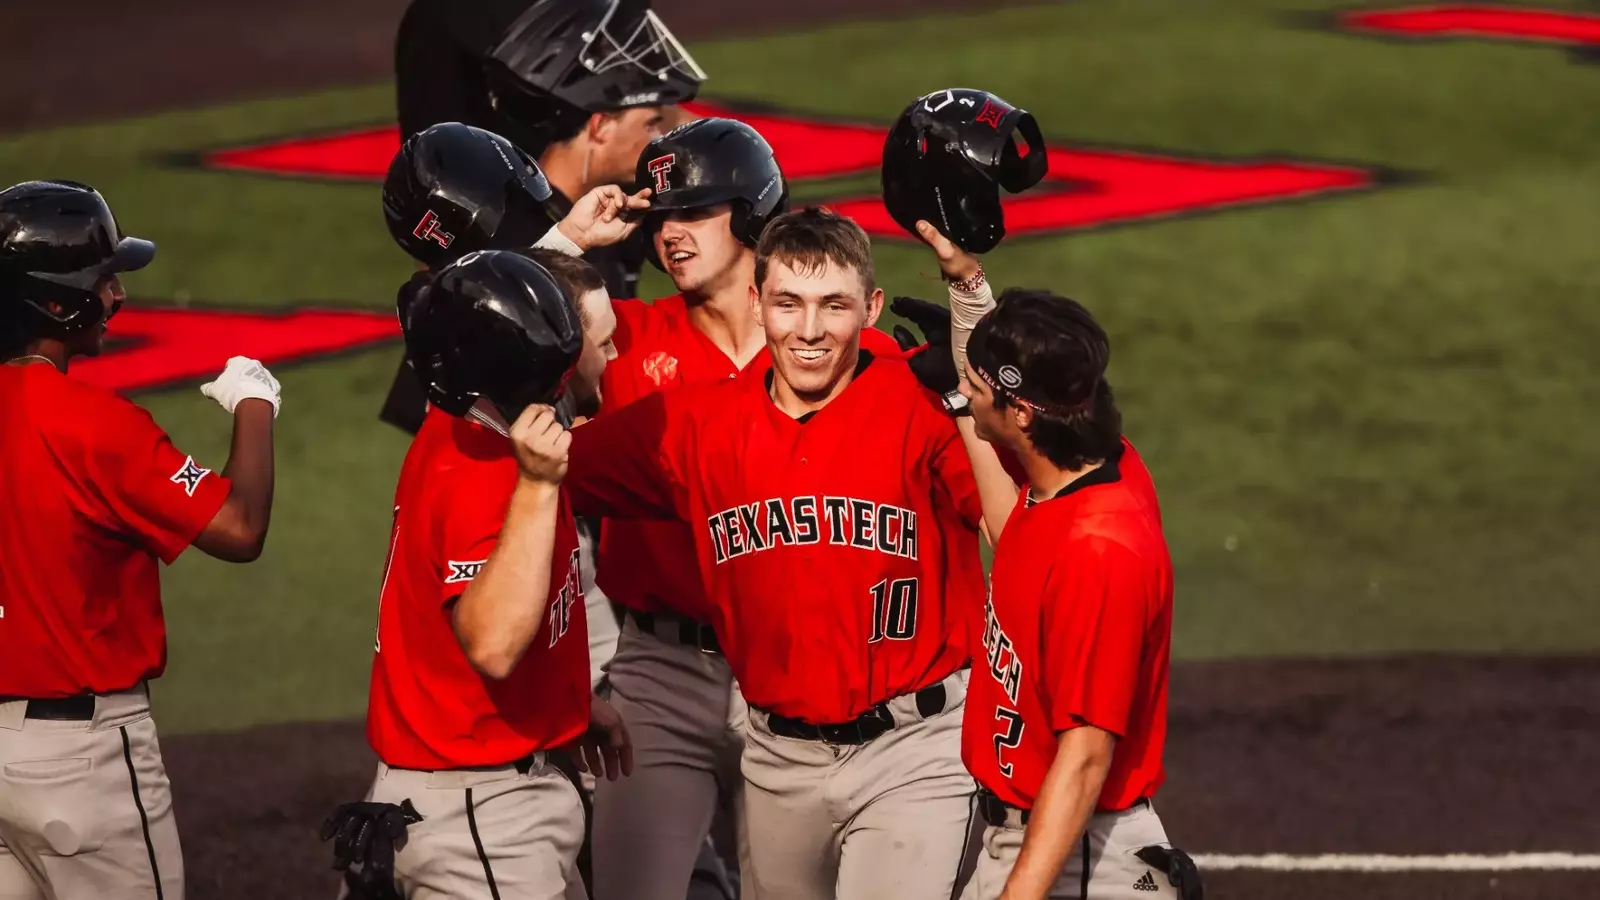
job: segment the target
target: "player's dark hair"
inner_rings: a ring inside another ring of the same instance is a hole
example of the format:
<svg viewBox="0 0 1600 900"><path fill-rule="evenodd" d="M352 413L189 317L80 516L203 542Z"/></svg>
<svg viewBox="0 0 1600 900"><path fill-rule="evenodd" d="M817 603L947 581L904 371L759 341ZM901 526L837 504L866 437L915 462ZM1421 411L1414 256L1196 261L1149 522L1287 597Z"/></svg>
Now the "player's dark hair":
<svg viewBox="0 0 1600 900"><path fill-rule="evenodd" d="M25 354L33 340L31 331L18 315L7 312L0 315L0 361L13 358Z"/></svg>
<svg viewBox="0 0 1600 900"><path fill-rule="evenodd" d="M589 123L592 113L571 108L567 115L550 117L544 128L548 139L540 151L541 156L545 149L552 145L570 142L581 134Z"/></svg>
<svg viewBox="0 0 1600 900"><path fill-rule="evenodd" d="M554 250L542 248L531 248L517 251L532 259L548 270L564 293L574 305L585 328L589 327L590 323L581 299L588 292L606 287L603 277L595 267L582 259Z"/></svg>
<svg viewBox="0 0 1600 900"><path fill-rule="evenodd" d="M0 360L9 359L25 354L36 337L22 308L22 301L16 296L17 288L6 283L4 278L0 276Z"/></svg>
<svg viewBox="0 0 1600 900"><path fill-rule="evenodd" d="M998 376L1003 386L993 391L995 408L1006 409L1016 402L1033 407L1032 421L1024 432L1035 449L1061 469L1074 469L1113 456L1121 444L1121 415L1104 374L1109 361L1109 341L1103 329L1083 305L1045 290L1010 288L1001 293L996 308L974 332L968 358L982 360L986 369L1012 369L1018 383L1013 393L1004 387L1005 375Z"/></svg>
<svg viewBox="0 0 1600 900"><path fill-rule="evenodd" d="M755 279L758 286L764 283L769 264L774 261L784 263L798 272L816 271L831 263L837 267L854 269L870 293L876 286L870 239L864 230L853 220L823 208L811 206L791 211L773 218L764 229L756 247Z"/></svg>

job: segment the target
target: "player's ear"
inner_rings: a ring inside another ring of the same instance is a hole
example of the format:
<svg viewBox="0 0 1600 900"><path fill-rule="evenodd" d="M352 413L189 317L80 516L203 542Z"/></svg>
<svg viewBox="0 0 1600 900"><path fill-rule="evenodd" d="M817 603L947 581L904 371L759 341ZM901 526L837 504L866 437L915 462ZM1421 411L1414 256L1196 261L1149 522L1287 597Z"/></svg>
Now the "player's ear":
<svg viewBox="0 0 1600 900"><path fill-rule="evenodd" d="M1011 402L1010 407L1013 419L1019 431L1025 433L1031 425L1034 414L1033 408L1021 403Z"/></svg>
<svg viewBox="0 0 1600 900"><path fill-rule="evenodd" d="M878 319L883 308L884 294L881 288L876 288L866 297L866 319L864 327L872 327Z"/></svg>
<svg viewBox="0 0 1600 900"><path fill-rule="evenodd" d="M594 144L604 144L612 138L619 120L618 114L609 112L596 112L590 116L585 129L590 142Z"/></svg>
<svg viewBox="0 0 1600 900"><path fill-rule="evenodd" d="M760 294L758 287L752 284L749 288L748 298L757 324L764 327L763 311Z"/></svg>

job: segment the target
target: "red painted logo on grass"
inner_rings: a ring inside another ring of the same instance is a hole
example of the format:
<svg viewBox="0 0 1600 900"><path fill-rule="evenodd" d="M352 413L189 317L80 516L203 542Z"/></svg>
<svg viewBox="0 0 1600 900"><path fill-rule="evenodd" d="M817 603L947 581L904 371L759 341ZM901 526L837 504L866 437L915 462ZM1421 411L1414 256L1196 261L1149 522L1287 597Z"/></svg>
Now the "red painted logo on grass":
<svg viewBox="0 0 1600 900"><path fill-rule="evenodd" d="M1239 205L1275 202L1370 188L1377 182L1372 172L1356 167L1285 160L1259 161L1198 160L1131 151L1054 146L1049 149L1050 172L1039 186L1021 195L1002 194L1008 235L1045 234L1225 208ZM754 127L768 140L790 181L857 176L879 171L887 130L880 126L821 121L777 113L737 112L698 101L686 105L694 114L738 119ZM203 163L212 168L302 177L382 179L400 143L398 131L391 127L322 137L295 139L210 153ZM826 204L855 219L873 236L910 239L892 220L879 197L841 197Z"/></svg>
<svg viewBox="0 0 1600 900"><path fill-rule="evenodd" d="M1485 4L1463 4L1413 7L1387 10L1348 11L1340 14L1339 21L1345 28L1381 32L1401 36L1453 38L1488 38L1579 45L1600 46L1600 15Z"/></svg>
<svg viewBox="0 0 1600 900"><path fill-rule="evenodd" d="M129 304L111 321L107 350L98 357L73 361L70 375L106 389L127 393L146 390L177 382L209 380L222 372L231 356L248 356L270 366L338 352L370 347L401 336L396 316L374 312L305 310L279 314L246 313L216 310L143 308Z"/></svg>

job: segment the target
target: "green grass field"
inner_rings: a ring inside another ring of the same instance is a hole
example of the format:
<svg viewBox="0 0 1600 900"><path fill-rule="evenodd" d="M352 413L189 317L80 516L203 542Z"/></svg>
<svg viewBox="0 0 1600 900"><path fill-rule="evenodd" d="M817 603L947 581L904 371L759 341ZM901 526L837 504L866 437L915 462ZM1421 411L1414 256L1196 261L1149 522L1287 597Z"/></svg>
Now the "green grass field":
<svg viewBox="0 0 1600 900"><path fill-rule="evenodd" d="M1052 286L1090 305L1113 335L1113 382L1160 487L1179 583L1175 652L1182 658L1442 652L1585 652L1600 646L1599 555L1600 366L1593 345L1600 323L1600 66L1574 64L1561 49L1471 41L1404 44L1313 30L1293 20L1313 2L1121 0L823 31L692 47L712 77L706 95L887 123L910 99L941 86L983 86L1036 113L1051 139L1236 157L1279 154L1400 170L1415 177L1377 192L1013 242L986 260L997 283ZM280 477L270 548L259 563L240 569L188 554L165 577L173 663L157 689L166 729L224 729L265 721L360 715L364 701L389 505L406 438L375 419L400 351L394 347L281 370ZM41 176L84 179L105 191L128 229L160 243L158 263L128 280L136 298L232 308L306 302L387 309L409 266L381 226L376 185L308 182L203 172L170 164L173 153L390 120L393 92L382 85L14 137L0 143L0 184ZM191 453L220 466L226 452L227 418L188 387L139 398ZM939 296L930 258L914 244L881 242L878 267L887 292ZM819 68L824 47L843 61Z"/></svg>

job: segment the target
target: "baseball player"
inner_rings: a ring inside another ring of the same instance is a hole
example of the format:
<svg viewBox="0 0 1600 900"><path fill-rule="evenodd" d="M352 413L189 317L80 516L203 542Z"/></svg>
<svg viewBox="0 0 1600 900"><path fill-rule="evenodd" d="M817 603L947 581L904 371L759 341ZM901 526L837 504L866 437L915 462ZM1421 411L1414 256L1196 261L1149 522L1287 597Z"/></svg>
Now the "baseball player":
<svg viewBox="0 0 1600 900"><path fill-rule="evenodd" d="M704 874L731 895L733 872L707 871L704 847L715 817L738 813L744 705L711 627L709 603L694 556L693 532L686 523L616 520L605 523L597 580L626 611L623 636L606 674L609 697L630 726L638 764L633 778L596 786L594 895L599 898L679 898L701 885L690 876ZM788 209L788 188L769 144L750 126L730 119L708 118L689 123L652 142L639 157L636 180L653 191L643 230L656 248L651 261L670 276L681 293L649 303L616 300L618 359L605 369L605 410L616 410L660 389L728 380L749 366L771 366L765 336L750 303L757 239L769 220ZM862 340L869 350L895 356L899 347L876 329L866 329Z"/></svg>
<svg viewBox="0 0 1600 900"><path fill-rule="evenodd" d="M399 292L401 309L437 269L474 250L560 247L563 254L582 255L603 245L590 245L586 236L604 205L623 196L617 186L600 186L582 197L562 221L551 228L543 205L551 190L537 163L501 135L459 123L446 123L429 127L406 140L390 165L382 190L385 224L395 242L422 268ZM594 267L576 259L554 258L538 249L539 260L560 267L552 273L584 311L585 348L573 386L561 401L571 415L591 415L599 400L598 377L612 348L615 315ZM615 649L619 621L605 595L594 587L594 552L599 535L595 523L579 519L580 568L590 631L591 665L598 686L603 665ZM586 804L593 787L593 777L573 770L567 772L582 784ZM589 878L588 853L580 856L580 870Z"/></svg>
<svg viewBox="0 0 1600 900"><path fill-rule="evenodd" d="M916 228L937 253L950 287L955 357L968 410L960 425L996 544L983 632L984 657L971 684L963 730L963 758L981 786L979 804L987 827L975 873L964 894L967 900L1178 897L1197 900L1202 887L1191 860L1172 846L1150 801L1162 783L1173 579L1155 487L1139 455L1121 433L1121 416L1105 377L1110 345L1102 328L1080 304L1044 291L1007 290L996 308L980 263L923 221ZM1014 453L1029 480L1021 495L996 458L995 445Z"/></svg>
<svg viewBox="0 0 1600 900"><path fill-rule="evenodd" d="M769 223L758 242L750 297L767 340L770 365L748 366L731 378L655 393L575 429L567 484L577 511L615 517L670 519L689 523L713 631L750 707L742 770L749 859L742 889L760 898L950 897L969 832L974 784L959 761L959 716L983 587L977 547L978 498L953 422L931 403L903 360L862 350L862 332L881 311L867 236L854 222L818 209L783 214Z"/></svg>
<svg viewBox="0 0 1600 900"><path fill-rule="evenodd" d="M540 204L547 227L567 215L575 201L599 185L625 183L642 148L684 117L676 105L694 98L706 74L643 0L506 0L469 4L454 0L412 0L402 18L396 38L396 94L400 130L406 137L443 122L460 122L503 135L538 161L554 189ZM650 249L640 239L586 250L585 258L600 270L612 297L636 297L639 271ZM413 376L402 365L379 418L414 435L420 425L425 403Z"/></svg>
<svg viewBox="0 0 1600 900"><path fill-rule="evenodd" d="M344 890L372 896L479 898L552 898L583 895L575 861L585 830L577 786L552 763L552 757L582 745L588 770L615 778L631 770L625 727L604 700L591 700L575 526L561 483L566 467L567 434L553 403L559 399L580 357L582 341L576 308L549 272L523 254L493 250L475 252L443 268L417 294L403 317L407 353L431 399L429 415L406 457L396 493L393 537L382 583L367 735L382 763L365 803L342 806L325 829L340 864L361 863Z"/></svg>
<svg viewBox="0 0 1600 900"><path fill-rule="evenodd" d="M101 194L74 182L28 182L0 191L0 456L0 651L0 895L15 900L118 897L182 900L185 869L146 683L163 675L167 653L157 562L170 564L191 545L212 557L241 564L258 558L267 536L274 487L273 424L280 404L278 383L259 363L236 356L202 391L234 416L228 465L218 474L179 450L147 412L123 398L66 376L71 358L99 354L109 320L126 299L118 273L144 268L154 257L153 243L123 235Z"/></svg>

